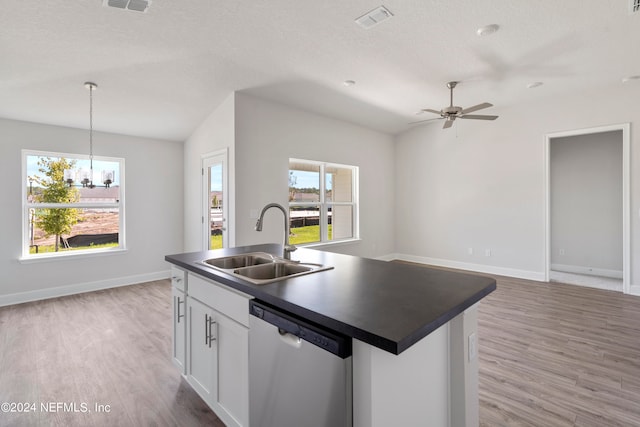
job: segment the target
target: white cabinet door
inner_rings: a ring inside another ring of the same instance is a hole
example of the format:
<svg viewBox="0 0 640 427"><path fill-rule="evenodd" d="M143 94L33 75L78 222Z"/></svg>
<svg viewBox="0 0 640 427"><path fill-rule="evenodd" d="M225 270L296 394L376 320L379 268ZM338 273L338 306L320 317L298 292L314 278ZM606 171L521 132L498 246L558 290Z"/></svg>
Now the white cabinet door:
<svg viewBox="0 0 640 427"><path fill-rule="evenodd" d="M173 322L172 345L172 358L175 365L179 367L182 374L186 375L186 340L186 309L186 297L185 292L176 287L172 287L172 300L173 312L172 316Z"/></svg>
<svg viewBox="0 0 640 427"><path fill-rule="evenodd" d="M188 296L187 301L188 324L187 343L187 381L211 407L217 400L217 380L216 376L217 356L217 345L216 340L217 326L213 309Z"/></svg>
<svg viewBox="0 0 640 427"><path fill-rule="evenodd" d="M186 378L188 382L226 425L238 427L249 425L249 372L248 349L249 345L248 312L248 302L250 297L208 280L189 274L187 292L180 295L180 289L174 287L174 304L177 304L178 297L186 296ZM179 339L174 325L175 342ZM174 313L177 321L177 311L174 307Z"/></svg>
<svg viewBox="0 0 640 427"><path fill-rule="evenodd" d="M215 411L227 426L249 426L248 357L248 328L217 312L216 317L218 329L218 355L217 359L218 393Z"/></svg>

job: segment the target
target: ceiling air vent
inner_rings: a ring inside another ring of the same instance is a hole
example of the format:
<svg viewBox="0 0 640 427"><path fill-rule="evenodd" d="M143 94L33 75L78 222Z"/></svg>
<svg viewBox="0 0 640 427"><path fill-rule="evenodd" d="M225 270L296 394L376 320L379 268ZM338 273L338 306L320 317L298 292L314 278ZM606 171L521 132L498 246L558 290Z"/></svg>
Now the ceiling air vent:
<svg viewBox="0 0 640 427"><path fill-rule="evenodd" d="M383 6L381 6L368 12L355 20L355 22L363 28L368 29L389 18L393 16L391 12Z"/></svg>
<svg viewBox="0 0 640 427"><path fill-rule="evenodd" d="M128 10L139 12L146 12L152 0L103 0L103 6L107 7L111 7Z"/></svg>
<svg viewBox="0 0 640 427"><path fill-rule="evenodd" d="M640 0L629 0L629 12L632 14L640 12Z"/></svg>

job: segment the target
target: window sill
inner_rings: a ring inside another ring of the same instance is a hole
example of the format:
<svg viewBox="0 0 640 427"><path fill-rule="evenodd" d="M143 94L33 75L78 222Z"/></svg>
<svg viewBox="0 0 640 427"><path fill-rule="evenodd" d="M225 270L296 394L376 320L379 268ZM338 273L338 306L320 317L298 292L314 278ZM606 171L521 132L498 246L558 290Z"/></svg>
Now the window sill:
<svg viewBox="0 0 640 427"><path fill-rule="evenodd" d="M328 242L317 242L306 244L298 244L295 246L302 248L308 248L317 249L321 247L330 246L337 246L348 245L360 242L362 240L359 238L354 238L350 239L340 240Z"/></svg>
<svg viewBox="0 0 640 427"><path fill-rule="evenodd" d="M105 250L98 249L83 251L74 251L59 253L49 253L19 257L18 260L21 264L27 264L44 262L48 262L68 260L72 260L95 257L114 255L119 255L127 252L127 249L123 248L115 248L113 249L103 249Z"/></svg>

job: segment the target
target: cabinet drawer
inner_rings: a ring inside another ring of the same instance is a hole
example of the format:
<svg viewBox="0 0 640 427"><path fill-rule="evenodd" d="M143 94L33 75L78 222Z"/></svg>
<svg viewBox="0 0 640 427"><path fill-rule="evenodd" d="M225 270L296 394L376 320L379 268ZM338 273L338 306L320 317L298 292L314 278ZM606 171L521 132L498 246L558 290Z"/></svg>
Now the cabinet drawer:
<svg viewBox="0 0 640 427"><path fill-rule="evenodd" d="M172 286L177 288L184 292L186 291L186 278L187 276L185 271L173 266L171 268L171 280Z"/></svg>
<svg viewBox="0 0 640 427"><path fill-rule="evenodd" d="M189 275L189 283L188 296L194 298L234 320L248 327L249 325L249 306L248 302L252 297L222 284L190 274Z"/></svg>

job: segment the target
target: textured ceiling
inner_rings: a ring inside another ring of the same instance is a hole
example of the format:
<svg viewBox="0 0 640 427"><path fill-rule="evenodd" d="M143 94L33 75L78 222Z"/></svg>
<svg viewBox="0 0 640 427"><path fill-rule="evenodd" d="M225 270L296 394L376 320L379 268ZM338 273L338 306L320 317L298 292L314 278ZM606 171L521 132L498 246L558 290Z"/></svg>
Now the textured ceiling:
<svg viewBox="0 0 640 427"><path fill-rule="evenodd" d="M146 14L103 7L101 0L3 0L0 9L0 117L82 128L88 127L88 93L82 83L89 80L99 84L94 100L96 130L174 140L185 140L210 112L235 89L391 133L405 131L408 122L428 117L414 115L419 108L441 108L448 104L447 80L463 81L455 92L455 104L468 106L487 101L499 108L540 97L558 96L592 87L620 85L622 77L640 74L640 13L631 14L626 0L389 0L381 1L355 0L228 0L154 1ZM354 19L383 3L395 16L366 31L354 23ZM476 29L487 24L501 25L497 34L478 38ZM545 84L537 89L526 89L526 84L537 80ZM343 80L356 80L355 86L344 87Z"/></svg>

